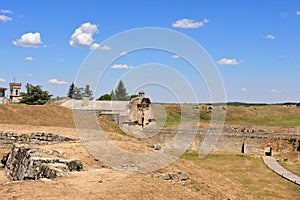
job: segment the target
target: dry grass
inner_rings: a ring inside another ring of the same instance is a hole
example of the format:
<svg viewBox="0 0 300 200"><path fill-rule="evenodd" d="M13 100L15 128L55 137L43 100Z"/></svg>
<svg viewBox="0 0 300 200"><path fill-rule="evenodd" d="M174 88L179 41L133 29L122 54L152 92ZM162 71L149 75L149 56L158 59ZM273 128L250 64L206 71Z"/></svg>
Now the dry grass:
<svg viewBox="0 0 300 200"><path fill-rule="evenodd" d="M0 105L0 120L1 124L13 124L24 125L43 126L47 126L66 127L71 128L75 127L73 117L72 111L66 108L58 106L47 105L39 106L20 105L16 105L10 104L12 105Z"/></svg>

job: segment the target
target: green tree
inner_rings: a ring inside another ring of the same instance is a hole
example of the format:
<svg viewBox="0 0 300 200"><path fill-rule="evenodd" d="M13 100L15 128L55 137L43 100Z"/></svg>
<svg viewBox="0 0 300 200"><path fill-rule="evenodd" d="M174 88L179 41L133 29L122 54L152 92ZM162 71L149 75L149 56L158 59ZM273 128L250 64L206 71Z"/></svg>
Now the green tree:
<svg viewBox="0 0 300 200"><path fill-rule="evenodd" d="M73 92L72 98L78 100L82 99L83 92L83 88L77 88L75 85Z"/></svg>
<svg viewBox="0 0 300 200"><path fill-rule="evenodd" d="M134 94L130 95L129 95L125 98L130 101L132 99L139 96L140 95Z"/></svg>
<svg viewBox="0 0 300 200"><path fill-rule="evenodd" d="M72 98L74 93L75 84L73 83L72 83L69 88L69 90L67 96L70 98Z"/></svg>
<svg viewBox="0 0 300 200"><path fill-rule="evenodd" d="M120 81L119 81L118 85L114 92L116 97L116 100L122 101L126 101L128 99L126 98L127 94L126 89L122 80Z"/></svg>
<svg viewBox="0 0 300 200"><path fill-rule="evenodd" d="M30 105L42 105L46 103L50 99L52 95L49 95L48 91L43 91L41 86L40 85L34 86L32 84L28 84L27 82L26 89L27 92L21 92L20 94L21 98L20 103L24 103Z"/></svg>
<svg viewBox="0 0 300 200"><path fill-rule="evenodd" d="M114 100L112 101L117 100L116 96L114 91L112 89L110 96L111 96L111 100Z"/></svg>
<svg viewBox="0 0 300 200"><path fill-rule="evenodd" d="M93 95L92 90L91 90L89 85L86 85L86 86L83 91L83 94L87 95L91 98L89 99L93 99Z"/></svg>
<svg viewBox="0 0 300 200"><path fill-rule="evenodd" d="M112 99L112 98L111 94L105 94L101 96L96 100L105 101L111 101Z"/></svg>

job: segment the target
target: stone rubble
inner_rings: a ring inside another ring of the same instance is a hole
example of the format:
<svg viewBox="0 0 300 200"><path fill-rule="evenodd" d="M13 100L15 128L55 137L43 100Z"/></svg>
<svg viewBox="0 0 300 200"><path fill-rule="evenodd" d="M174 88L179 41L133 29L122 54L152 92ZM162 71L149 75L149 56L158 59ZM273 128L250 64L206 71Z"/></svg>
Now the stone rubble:
<svg viewBox="0 0 300 200"><path fill-rule="evenodd" d="M152 178L154 178L166 181L170 181L170 182L178 184L185 185L185 182L189 179L187 175L187 173L183 172L175 172L171 173L164 173L156 174L152 175Z"/></svg>
<svg viewBox="0 0 300 200"><path fill-rule="evenodd" d="M76 141L76 139L65 137L56 134L40 132L36 132L28 134L21 134L13 132L8 132L0 131L0 146L5 146L5 147L9 146L11 147L14 143L25 144L46 144L62 142L67 142Z"/></svg>

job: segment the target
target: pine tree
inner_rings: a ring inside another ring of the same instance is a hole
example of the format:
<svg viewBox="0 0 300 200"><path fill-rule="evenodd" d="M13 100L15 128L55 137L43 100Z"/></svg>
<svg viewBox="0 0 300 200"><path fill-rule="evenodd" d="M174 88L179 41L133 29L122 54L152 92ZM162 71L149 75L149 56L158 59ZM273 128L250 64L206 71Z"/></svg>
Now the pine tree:
<svg viewBox="0 0 300 200"><path fill-rule="evenodd" d="M69 88L68 94L67 95L69 98L73 98L74 91L75 85L76 84L72 83Z"/></svg>
<svg viewBox="0 0 300 200"><path fill-rule="evenodd" d="M128 99L126 98L127 94L126 89L124 85L122 80L120 81L119 82L117 88L115 90L115 95L117 100L121 101L125 101Z"/></svg>
<svg viewBox="0 0 300 200"><path fill-rule="evenodd" d="M87 84L85 88L84 89L84 93L83 91L84 94L89 96L91 100L93 98L93 94L91 89L90 91L90 86L88 85Z"/></svg>
<svg viewBox="0 0 300 200"><path fill-rule="evenodd" d="M112 90L110 95L111 97L112 102L113 101L117 100L116 96L113 90Z"/></svg>

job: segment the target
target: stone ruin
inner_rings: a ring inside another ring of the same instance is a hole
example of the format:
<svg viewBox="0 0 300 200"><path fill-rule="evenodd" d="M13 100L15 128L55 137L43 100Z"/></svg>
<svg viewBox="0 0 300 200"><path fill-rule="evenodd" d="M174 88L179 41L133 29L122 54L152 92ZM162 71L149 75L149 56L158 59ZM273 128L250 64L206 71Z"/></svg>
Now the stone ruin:
<svg viewBox="0 0 300 200"><path fill-rule="evenodd" d="M139 94L139 96L132 99L131 100L129 103L129 116L128 123L134 125L136 125L144 127L148 125L152 122L155 121L154 118L152 110L152 107L150 99L145 97L145 93L144 91L140 91Z"/></svg>
<svg viewBox="0 0 300 200"><path fill-rule="evenodd" d="M11 151L5 156L2 158L1 163L3 164L8 176L14 181L23 180L34 180L42 178L50 178L63 177L67 176L68 172L73 171L82 171L82 162L79 160L71 160L59 159L60 153L54 150L45 149L38 147L33 147L32 145L48 144L52 144L62 142L76 142L77 140L72 138L61 136L56 134L41 132L35 132L27 134L21 134L13 132L8 132L0 131L0 147L12 147Z"/></svg>
<svg viewBox="0 0 300 200"><path fill-rule="evenodd" d="M1 162L4 166L6 170L7 174L11 179L15 181L22 180L36 180L42 178L52 178L63 177L67 176L67 173L71 171L80 171L83 169L81 160L66 160L55 157L56 152L52 150L44 149L36 147L32 147L28 145L24 144L15 144L10 153L2 158Z"/></svg>
<svg viewBox="0 0 300 200"><path fill-rule="evenodd" d="M0 131L0 147L12 147L13 144L49 144L63 142L76 142L76 139L70 138L51 133L39 132L34 132L27 134L21 134L14 132L10 132Z"/></svg>

